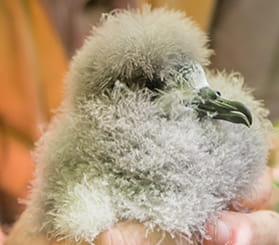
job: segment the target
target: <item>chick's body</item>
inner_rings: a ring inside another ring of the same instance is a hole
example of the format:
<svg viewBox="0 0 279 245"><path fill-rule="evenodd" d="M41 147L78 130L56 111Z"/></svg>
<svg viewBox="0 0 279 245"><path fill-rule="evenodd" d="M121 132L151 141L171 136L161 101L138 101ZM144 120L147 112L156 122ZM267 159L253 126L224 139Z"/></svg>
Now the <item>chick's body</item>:
<svg viewBox="0 0 279 245"><path fill-rule="evenodd" d="M242 79L239 75L207 72L206 76L210 86L219 90L226 98L242 101L251 111L254 119L252 127L213 119L209 117L199 118L194 107L189 104L195 94L192 86L173 76L180 66L190 59L205 65L211 52L206 47L206 38L192 22L179 13L161 9L152 11L148 9L138 11L123 11L107 16L102 26L94 29L93 34L74 58L67 78L65 99L59 112L38 144L36 153L37 169L37 177L29 208L39 229L55 236L88 241L92 242L98 233L123 220L139 220L151 228L156 226L163 230L173 233L180 232L190 237L194 234L204 235L204 223L213 217L214 212L222 210L251 192L257 178L262 172L267 155L267 142L269 123L266 119L266 112L242 85Z"/></svg>

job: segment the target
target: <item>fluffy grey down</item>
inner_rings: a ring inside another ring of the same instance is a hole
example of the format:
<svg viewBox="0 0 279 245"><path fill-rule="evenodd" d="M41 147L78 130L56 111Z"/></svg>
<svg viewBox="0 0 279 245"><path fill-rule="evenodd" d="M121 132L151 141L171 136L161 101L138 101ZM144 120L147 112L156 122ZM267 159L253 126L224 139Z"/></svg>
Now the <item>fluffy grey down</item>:
<svg viewBox="0 0 279 245"><path fill-rule="evenodd" d="M266 118L267 112L260 103L253 98L249 90L243 88L243 78L238 74L230 74L207 71L207 78L210 85L221 92L226 98L241 101L251 110L253 117L253 124L251 128L242 125L209 118L199 119L194 109L185 102L192 100L192 93L187 85L168 80L168 73L178 64L190 58L204 65L209 63L208 58L211 53L207 48L207 38L183 13L161 9L151 11L148 7L141 10L118 11L106 16L101 25L95 29L73 60L65 82L65 98L50 125L38 143L34 155L38 166L29 208L33 210L31 220L36 223L39 231L43 231L56 238L66 238L78 241L83 240L92 242L97 235L117 222L125 220L138 220L151 229L156 228L175 234L180 232L190 237L205 237L204 223L216 216L216 211L225 210L230 204L237 205L237 201L253 193L257 178L263 173L267 156L270 124ZM166 89L158 92L146 88L146 81L151 82L158 78L167 83Z"/></svg>

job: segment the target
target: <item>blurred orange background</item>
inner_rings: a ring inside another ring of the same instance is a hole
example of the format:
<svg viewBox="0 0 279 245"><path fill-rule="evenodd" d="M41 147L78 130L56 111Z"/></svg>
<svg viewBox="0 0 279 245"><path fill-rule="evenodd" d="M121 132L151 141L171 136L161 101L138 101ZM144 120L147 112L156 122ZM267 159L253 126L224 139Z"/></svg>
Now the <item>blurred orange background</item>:
<svg viewBox="0 0 279 245"><path fill-rule="evenodd" d="M92 25L97 22L102 12L107 12L115 8L136 7L148 2L154 7L166 5L184 11L199 23L200 27L208 33L211 39L211 44L217 54L213 59L212 68L235 70L241 71L247 79L250 86L256 88L256 95L260 98L266 100L268 106L271 110L271 118L275 123L279 117L279 112L277 100L279 93L279 74L278 70L279 60L279 44L278 21L274 24L277 17L275 9L279 9L279 2L275 0L264 1L264 9L260 0L241 1L215 0L172 0L167 1L159 0L148 1L140 0L73 0L64 1L60 0L0 0L0 77L1 81L0 94L0 223L13 223L24 207L18 204L17 199L26 197L28 190L28 184L32 176L34 168L31 153L35 143L51 118L53 111L60 103L63 91L63 78L67 70L68 62L77 49L81 46ZM272 164L278 160L277 150L278 140L274 138L274 148L271 155ZM268 9L273 10L272 15L266 18ZM247 40L247 35L257 37L256 41L252 39Z"/></svg>

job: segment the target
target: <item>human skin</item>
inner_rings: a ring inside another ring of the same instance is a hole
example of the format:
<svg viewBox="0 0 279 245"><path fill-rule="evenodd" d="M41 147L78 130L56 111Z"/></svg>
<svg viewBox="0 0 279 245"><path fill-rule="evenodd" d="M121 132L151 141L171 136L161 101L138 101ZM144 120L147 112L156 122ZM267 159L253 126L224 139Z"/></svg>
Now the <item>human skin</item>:
<svg viewBox="0 0 279 245"><path fill-rule="evenodd" d="M279 236L278 232L279 222L279 214L274 212L261 210L248 213L241 213L233 211L226 211L221 214L216 224L208 224L208 234L213 239L204 241L202 245L274 245L279 244ZM186 245L190 244L186 240L179 237L171 238L169 234L157 231L150 233L146 236L146 230L145 226L137 222L123 222L116 225L110 229L100 234L94 242L97 245L155 245L161 241L160 245ZM66 241L49 241L46 237L42 235L34 237L27 236L23 231L25 227L23 217L15 226L11 235L6 241L5 245L66 245ZM271 173L269 169L260 180L253 199L242 201L243 206L248 210L258 210L264 207L271 195ZM2 245L5 237L0 233L0 245ZM89 245L85 242L80 245Z"/></svg>

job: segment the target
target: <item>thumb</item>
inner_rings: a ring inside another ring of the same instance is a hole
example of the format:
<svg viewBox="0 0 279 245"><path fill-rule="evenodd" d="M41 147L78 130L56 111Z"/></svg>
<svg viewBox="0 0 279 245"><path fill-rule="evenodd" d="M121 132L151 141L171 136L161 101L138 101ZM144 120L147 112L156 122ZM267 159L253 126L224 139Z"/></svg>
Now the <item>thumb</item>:
<svg viewBox="0 0 279 245"><path fill-rule="evenodd" d="M224 212L219 219L214 229L209 228L209 235L213 239L204 242L205 245L228 245L226 244L235 245L279 245L279 235L278 231L279 223L279 214L271 211L258 211L253 213L247 214L231 212Z"/></svg>

